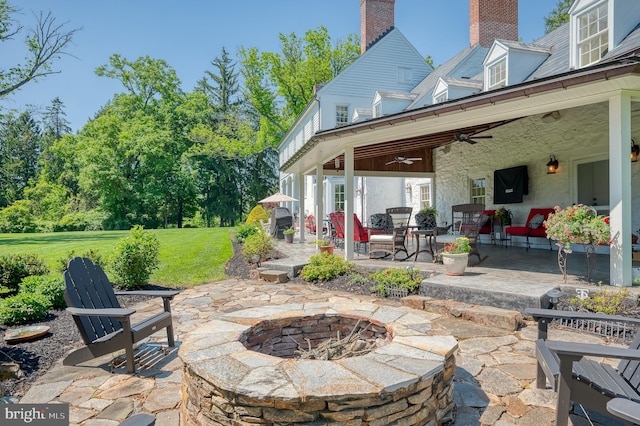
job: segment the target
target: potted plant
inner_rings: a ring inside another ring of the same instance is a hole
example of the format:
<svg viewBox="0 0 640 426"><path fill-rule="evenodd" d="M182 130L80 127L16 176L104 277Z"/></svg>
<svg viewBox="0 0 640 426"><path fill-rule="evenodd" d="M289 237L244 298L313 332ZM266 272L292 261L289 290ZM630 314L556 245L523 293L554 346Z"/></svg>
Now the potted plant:
<svg viewBox="0 0 640 426"><path fill-rule="evenodd" d="M551 213L543 223L546 229L547 237L556 241L558 248L558 264L565 282L567 278L566 268L567 264L567 254L572 253L571 244L583 244L587 258L587 281L590 282L590 275L596 259L590 255L596 252L594 246L601 245L608 245L610 241L609 217L597 214L597 212L593 207L581 204L577 204L562 209L558 206L554 206L555 213Z"/></svg>
<svg viewBox="0 0 640 426"><path fill-rule="evenodd" d="M495 210L493 217L493 226L494 232L503 232L505 227L511 225L512 217L513 216L511 211L504 207Z"/></svg>
<svg viewBox="0 0 640 426"><path fill-rule="evenodd" d="M638 243L638 239L640 234L640 228L637 232L637 234L632 234L632 244L636 244Z"/></svg>
<svg viewBox="0 0 640 426"><path fill-rule="evenodd" d="M293 226L283 231L284 239L286 243L293 243L294 233L295 235L295 229Z"/></svg>
<svg viewBox="0 0 640 426"><path fill-rule="evenodd" d="M326 252L329 254L333 254L333 250L334 246L332 241L327 239L319 239L314 241L321 253Z"/></svg>
<svg viewBox="0 0 640 426"><path fill-rule="evenodd" d="M432 229L436 228L437 224L436 220L437 212L435 208L431 207L427 207L420 210L415 216L415 220L416 224L420 230L427 229Z"/></svg>
<svg viewBox="0 0 640 426"><path fill-rule="evenodd" d="M448 244L444 247L441 253L442 257L442 261L447 275L456 276L460 276L464 275L464 272L468 263L469 252L472 250L468 238L464 237L458 237L454 243Z"/></svg>

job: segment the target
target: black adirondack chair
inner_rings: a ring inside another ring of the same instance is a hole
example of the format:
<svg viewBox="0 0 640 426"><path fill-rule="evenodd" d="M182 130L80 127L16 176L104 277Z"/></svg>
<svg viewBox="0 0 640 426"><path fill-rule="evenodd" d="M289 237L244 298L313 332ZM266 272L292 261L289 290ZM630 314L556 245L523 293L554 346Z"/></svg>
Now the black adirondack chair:
<svg viewBox="0 0 640 426"><path fill-rule="evenodd" d="M155 426L155 416L149 414L143 413L139 413L141 414L136 414L121 422L119 426Z"/></svg>
<svg viewBox="0 0 640 426"><path fill-rule="evenodd" d="M578 322L586 325L593 324L600 328L607 327L631 330L640 325L640 319L600 314L527 308L526 312L538 322L538 338L536 342L537 376L537 388L545 388L547 379L558 395L556 413L556 426L566 426L572 402L577 403L606 415L608 410L607 405L613 398L622 398L640 403L640 333L636 333L634 339L627 348L590 344L548 340L548 324L555 319ZM621 360L617 368L585 358L585 356L612 358ZM624 416L618 416L614 411L619 402L614 404L614 410L608 412L622 419L628 421Z"/></svg>
<svg viewBox="0 0 640 426"><path fill-rule="evenodd" d="M142 291L114 292L113 287L103 270L88 259L76 257L69 262L68 269L64 273L65 287L65 301L86 345L69 353L63 361L63 365L73 365L123 349L126 353L126 366L129 373L135 373L134 352L133 344L166 327L169 346L175 347L170 302L179 291ZM121 308L116 296L125 294L148 295L163 298L164 310L157 314L137 324L131 324L131 316L136 310Z"/></svg>

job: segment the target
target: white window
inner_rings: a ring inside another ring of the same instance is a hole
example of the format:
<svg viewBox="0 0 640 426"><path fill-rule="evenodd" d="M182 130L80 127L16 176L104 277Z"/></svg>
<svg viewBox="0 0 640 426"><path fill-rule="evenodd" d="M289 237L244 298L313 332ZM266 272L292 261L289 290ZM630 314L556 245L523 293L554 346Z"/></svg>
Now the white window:
<svg viewBox="0 0 640 426"><path fill-rule="evenodd" d="M489 66L488 73L489 71L489 90L498 88L506 86L506 57L493 65Z"/></svg>
<svg viewBox="0 0 640 426"><path fill-rule="evenodd" d="M378 102L374 105L374 118L381 117L382 115L382 107L381 102L382 101Z"/></svg>
<svg viewBox="0 0 640 426"><path fill-rule="evenodd" d="M448 99L448 91L444 91L444 92L439 94L436 96L434 96L434 104L446 102Z"/></svg>
<svg viewBox="0 0 640 426"><path fill-rule="evenodd" d="M471 179L471 193L470 195L471 203L476 204L485 204L486 186L486 182L484 178L478 179Z"/></svg>
<svg viewBox="0 0 640 426"><path fill-rule="evenodd" d="M608 49L608 13L607 2L595 7L581 15L577 16L578 28L578 34L577 36L578 44L579 67L584 67L600 60Z"/></svg>
<svg viewBox="0 0 640 426"><path fill-rule="evenodd" d="M345 194L345 185L343 184L335 184L334 189L334 209L336 210L341 209L339 210L344 210L345 204L344 206Z"/></svg>
<svg viewBox="0 0 640 426"><path fill-rule="evenodd" d="M420 208L422 209L432 207L431 190L431 184L425 184L427 185L423 185L419 186L420 192Z"/></svg>
<svg viewBox="0 0 640 426"><path fill-rule="evenodd" d="M401 83L411 83L412 81L412 69L407 67L398 67L398 82Z"/></svg>
<svg viewBox="0 0 640 426"><path fill-rule="evenodd" d="M336 127L340 127L349 124L348 118L349 116L348 111L349 109L347 105L337 105L336 108Z"/></svg>

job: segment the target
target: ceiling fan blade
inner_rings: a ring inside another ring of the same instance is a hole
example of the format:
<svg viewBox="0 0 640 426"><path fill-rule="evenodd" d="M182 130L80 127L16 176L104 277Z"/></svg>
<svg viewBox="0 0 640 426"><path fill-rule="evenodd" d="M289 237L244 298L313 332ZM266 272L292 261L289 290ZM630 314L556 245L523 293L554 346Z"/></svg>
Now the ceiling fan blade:
<svg viewBox="0 0 640 426"><path fill-rule="evenodd" d="M476 141L471 139L468 139L464 140L464 141L470 144L475 144L478 142Z"/></svg>
<svg viewBox="0 0 640 426"><path fill-rule="evenodd" d="M413 164L413 160L412 162L411 159L406 159L402 161L402 163L410 165L411 164Z"/></svg>
<svg viewBox="0 0 640 426"><path fill-rule="evenodd" d="M469 136L474 138L476 139L489 138L493 138L493 136L491 135L480 135L476 136Z"/></svg>
<svg viewBox="0 0 640 426"><path fill-rule="evenodd" d="M386 163L385 164L385 165L389 165L398 162L395 160L391 160L393 161L390 161Z"/></svg>
<svg viewBox="0 0 640 426"><path fill-rule="evenodd" d="M411 158L407 158L407 160L414 161L422 161L422 158L418 157L413 157Z"/></svg>

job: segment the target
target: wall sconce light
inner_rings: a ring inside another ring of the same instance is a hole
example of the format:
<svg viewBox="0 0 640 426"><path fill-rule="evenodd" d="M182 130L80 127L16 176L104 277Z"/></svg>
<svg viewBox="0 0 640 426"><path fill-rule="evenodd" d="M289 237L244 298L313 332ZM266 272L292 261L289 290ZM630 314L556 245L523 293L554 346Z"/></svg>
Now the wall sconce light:
<svg viewBox="0 0 640 426"><path fill-rule="evenodd" d="M557 169L558 169L559 163L555 156L551 154L549 162L546 164L547 170L547 174L555 174Z"/></svg>
<svg viewBox="0 0 640 426"><path fill-rule="evenodd" d="M633 139L631 141L631 151L630 156L631 162L637 162L640 154L640 146L637 145Z"/></svg>
<svg viewBox="0 0 640 426"><path fill-rule="evenodd" d="M411 194L412 192L412 187L410 183L406 183L405 188L405 190L407 194Z"/></svg>
<svg viewBox="0 0 640 426"><path fill-rule="evenodd" d="M340 160L339 158L335 158L334 163L336 171L337 170L341 169L340 168Z"/></svg>

